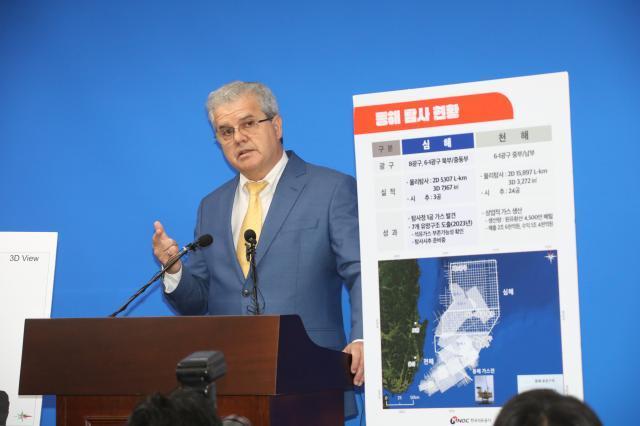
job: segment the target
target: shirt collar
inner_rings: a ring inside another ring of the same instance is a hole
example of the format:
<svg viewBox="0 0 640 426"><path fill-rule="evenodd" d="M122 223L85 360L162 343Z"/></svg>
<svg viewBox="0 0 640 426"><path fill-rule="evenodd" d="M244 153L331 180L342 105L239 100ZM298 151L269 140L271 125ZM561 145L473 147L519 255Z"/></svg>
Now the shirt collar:
<svg viewBox="0 0 640 426"><path fill-rule="evenodd" d="M263 192L272 190L273 186L272 184L278 180L282 173L288 161L288 157L285 150L283 150L282 156L280 159L264 178L260 181L266 181L267 185L263 191ZM251 180L239 173L239 182L238 186L241 191L246 191L245 184Z"/></svg>

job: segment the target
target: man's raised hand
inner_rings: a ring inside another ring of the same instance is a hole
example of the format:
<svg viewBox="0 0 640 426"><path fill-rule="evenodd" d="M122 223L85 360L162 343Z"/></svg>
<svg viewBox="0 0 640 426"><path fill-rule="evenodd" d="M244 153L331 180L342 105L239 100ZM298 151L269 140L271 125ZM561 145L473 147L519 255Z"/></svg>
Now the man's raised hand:
<svg viewBox="0 0 640 426"><path fill-rule="evenodd" d="M164 226L158 221L154 221L154 227L155 231L152 238L152 246L154 255L163 266L170 258L178 253L180 249L176 241L170 238L165 231ZM174 274L181 270L181 261L179 261L166 271L169 273Z"/></svg>

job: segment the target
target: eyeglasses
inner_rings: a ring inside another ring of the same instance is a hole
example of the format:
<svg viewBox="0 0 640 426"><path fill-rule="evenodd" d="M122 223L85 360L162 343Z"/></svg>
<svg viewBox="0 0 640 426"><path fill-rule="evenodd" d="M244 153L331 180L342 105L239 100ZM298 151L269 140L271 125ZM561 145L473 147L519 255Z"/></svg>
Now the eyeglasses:
<svg viewBox="0 0 640 426"><path fill-rule="evenodd" d="M252 118L250 118L240 121L236 127L228 126L222 126L217 129L216 133L219 140L226 144L231 142L234 140L235 132L240 131L246 134L251 134L257 130L259 124L264 122L273 120L274 117L269 117L264 119L259 120Z"/></svg>

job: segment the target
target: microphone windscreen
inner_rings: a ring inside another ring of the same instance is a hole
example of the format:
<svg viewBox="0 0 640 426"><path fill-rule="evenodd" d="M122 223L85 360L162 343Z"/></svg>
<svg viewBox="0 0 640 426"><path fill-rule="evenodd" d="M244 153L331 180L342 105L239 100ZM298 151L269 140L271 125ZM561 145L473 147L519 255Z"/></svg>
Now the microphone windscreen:
<svg viewBox="0 0 640 426"><path fill-rule="evenodd" d="M251 243L256 241L256 235L255 231L251 229L247 229L244 233L244 238L246 242Z"/></svg>
<svg viewBox="0 0 640 426"><path fill-rule="evenodd" d="M210 245L213 241L213 237L209 234L205 234L205 235L200 236L197 241L197 246L202 247L206 247Z"/></svg>

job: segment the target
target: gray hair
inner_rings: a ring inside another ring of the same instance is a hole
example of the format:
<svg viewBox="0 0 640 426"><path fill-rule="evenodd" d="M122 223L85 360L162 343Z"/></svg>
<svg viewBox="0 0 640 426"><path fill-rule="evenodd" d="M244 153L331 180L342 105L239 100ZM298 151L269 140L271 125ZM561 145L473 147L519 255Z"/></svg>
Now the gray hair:
<svg viewBox="0 0 640 426"><path fill-rule="evenodd" d="M277 102L271 90L264 84L257 82L252 82L234 81L222 86L209 94L206 103L207 114L213 128L215 129L214 112L219 106L236 100L242 96L249 93L255 95L262 111L268 117L272 117L279 113Z"/></svg>

